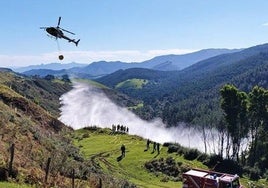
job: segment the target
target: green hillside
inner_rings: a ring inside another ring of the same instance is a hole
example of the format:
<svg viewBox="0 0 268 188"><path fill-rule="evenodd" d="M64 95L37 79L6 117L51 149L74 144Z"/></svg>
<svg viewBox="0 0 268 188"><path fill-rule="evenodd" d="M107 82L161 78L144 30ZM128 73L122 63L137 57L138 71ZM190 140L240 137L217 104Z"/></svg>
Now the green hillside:
<svg viewBox="0 0 268 188"><path fill-rule="evenodd" d="M197 159L191 160L185 160L187 153L181 154L168 152L171 147L161 145L160 150L160 155L156 152L152 153L153 147L151 143L149 150L146 151L146 140L137 136L114 132L109 129L103 129L92 127L88 127L86 128L75 131L74 141L75 145L79 147L83 155L87 159L91 161L91 165L102 170L106 173L110 174L121 179L125 179L133 183L139 187L154 188L166 188L181 187L182 183L181 174L191 168L198 168L207 169L209 168ZM268 186L268 182L261 180L258 182L252 182L245 178L241 178L241 181L245 188L250 187L249 184L253 186L264 187ZM121 158L121 152L120 148L123 143L126 147L126 154L124 158ZM170 172L174 172L178 169L179 173L175 177L169 174L165 173L166 171ZM152 166L156 164L160 164L155 168Z"/></svg>
<svg viewBox="0 0 268 188"><path fill-rule="evenodd" d="M47 111L49 111L52 115L57 116L59 115L59 106L60 108L59 98L62 94L70 90L72 87L71 83L67 80L64 80L64 78L54 79L54 75L53 77L48 76L44 79L37 77L28 77L15 73L11 71L0 71L0 83L7 86L24 97L30 100L40 106Z"/></svg>
<svg viewBox="0 0 268 188"><path fill-rule="evenodd" d="M189 169L190 167L207 168L201 162L195 161L186 161L183 157L176 154L167 154L167 147L161 146L160 154L158 156L157 152L152 153L152 143L149 151L144 151L146 148L146 140L143 139L137 136L133 136L125 134L112 133L112 131L108 129L98 129L94 130L83 129L76 131L75 145L79 146L83 155L93 161L93 164L103 169L105 172L118 177L129 180L139 187L149 187L153 188L160 187L181 187L181 179L165 175L159 171L151 172L145 168L145 163L149 161L162 159L164 160L169 157L174 158L177 163L181 162L185 169ZM121 153L120 148L123 143L126 147L126 156L120 160Z"/></svg>
<svg viewBox="0 0 268 188"><path fill-rule="evenodd" d="M56 164L57 163L64 166L61 161L63 156L67 157L66 151L74 153L77 151L73 146L68 143L68 137L65 136L73 129L67 127L45 109L40 106L33 100L28 99L11 88L20 87L17 83L24 85L26 80L33 81L28 78L16 74L12 72L0 72L1 81L0 84L0 149L0 181L12 181L18 183L17 187L23 187L23 184L43 185L45 175L44 166L49 157L54 156L53 159L51 172L55 173L59 170ZM62 179L62 185L64 185L68 179L58 174L54 178L55 181ZM36 85L27 84L28 91L43 91L41 90L36 90ZM16 187L11 184L1 183L6 187ZM14 155L11 157L11 150L12 146L14 149ZM52 185L52 179L47 181L48 185ZM10 162L12 157L13 159L12 163ZM11 163L13 168L9 167ZM62 156L57 158L57 155ZM35 96L39 97L41 94ZM52 87L53 84L49 85Z"/></svg>
<svg viewBox="0 0 268 188"><path fill-rule="evenodd" d="M148 80L142 79L129 79L127 80L119 83L114 87L117 89L121 88L122 90L122 88L129 89L142 89L144 85L145 86L148 82Z"/></svg>

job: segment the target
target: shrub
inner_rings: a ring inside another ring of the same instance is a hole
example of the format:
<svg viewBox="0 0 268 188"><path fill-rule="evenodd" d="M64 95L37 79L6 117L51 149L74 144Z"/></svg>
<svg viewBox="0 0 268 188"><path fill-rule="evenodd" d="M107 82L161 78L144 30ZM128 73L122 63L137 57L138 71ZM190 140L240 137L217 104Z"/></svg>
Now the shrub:
<svg viewBox="0 0 268 188"><path fill-rule="evenodd" d="M177 152L179 149L180 148L176 145L169 145L168 148L167 152L170 153Z"/></svg>
<svg viewBox="0 0 268 188"><path fill-rule="evenodd" d="M184 154L184 158L188 160L193 160L197 158L201 153L196 149L191 149L187 150Z"/></svg>
<svg viewBox="0 0 268 188"><path fill-rule="evenodd" d="M205 161L202 163L204 164L210 168L214 167L216 165L220 162L224 160L223 159L222 156L214 154L212 155Z"/></svg>
<svg viewBox="0 0 268 188"><path fill-rule="evenodd" d="M171 153L175 152L178 153L180 155L182 155L186 153L187 149L187 148L184 147L179 144L166 144L164 145L168 145L168 151L166 152Z"/></svg>
<svg viewBox="0 0 268 188"><path fill-rule="evenodd" d="M197 160L201 162L206 162L204 161L208 160L209 156L208 154L202 153L197 157Z"/></svg>
<svg viewBox="0 0 268 188"><path fill-rule="evenodd" d="M214 170L217 171L223 172L231 174L237 174L241 176L243 171L242 168L239 163L233 160L229 159L225 159L221 161L222 162L216 163L218 164L214 166Z"/></svg>
<svg viewBox="0 0 268 188"><path fill-rule="evenodd" d="M90 136L90 134L89 133L85 133L82 135L82 139L87 138L91 137Z"/></svg>
<svg viewBox="0 0 268 188"><path fill-rule="evenodd" d="M257 167L252 167L246 166L248 167L244 167L244 172L251 180L255 181L259 179L261 175L261 172L259 168Z"/></svg>

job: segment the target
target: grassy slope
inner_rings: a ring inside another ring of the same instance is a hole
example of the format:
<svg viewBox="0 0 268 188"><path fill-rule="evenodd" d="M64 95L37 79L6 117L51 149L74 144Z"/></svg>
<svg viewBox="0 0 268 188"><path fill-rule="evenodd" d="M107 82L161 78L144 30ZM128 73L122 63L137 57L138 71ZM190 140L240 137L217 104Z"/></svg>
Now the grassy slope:
<svg viewBox="0 0 268 188"><path fill-rule="evenodd" d="M81 129L80 130L76 130L75 135L74 143L81 148L81 152L86 158L91 160L97 165L101 167L106 173L111 174L116 177L125 179L133 183L139 187L150 188L163 188L182 187L182 182L176 182L169 180L167 182L162 180L168 179L167 176L159 172L153 173L149 172L143 165L147 162L156 159L172 157L178 162L182 162L184 166L189 166L193 168L200 168L207 169L207 167L200 162L196 161L197 160L191 161L185 160L182 156L174 154L167 154L167 148L162 146L159 156L157 153L151 153L152 145L150 151L145 151L146 140L136 136L124 134L112 134L109 129L100 129L96 131ZM241 178L242 185L246 188L250 188L257 187L261 188L268 187L268 181L262 180L255 182L250 181L246 178ZM118 162L117 160L121 153L120 148L123 143L126 147L126 157Z"/></svg>
<svg viewBox="0 0 268 188"><path fill-rule="evenodd" d="M129 79L125 81L119 83L114 87L118 89L119 88L129 88L136 89L140 89L149 82L147 81L149 80L139 79L133 78L135 79Z"/></svg>
<svg viewBox="0 0 268 188"><path fill-rule="evenodd" d="M59 110L60 105L59 102L59 98L62 94L67 92L68 91L72 88L70 83L66 82L64 82L60 79L49 80L43 79L36 77L31 78L20 75L13 72L1 72L0 70L0 84L6 85L7 86L14 91L26 98L37 104L43 108L54 116L59 116L60 111Z"/></svg>
<svg viewBox="0 0 268 188"><path fill-rule="evenodd" d="M8 83L15 82L19 83L25 81L25 78L10 72L0 72L0 167L1 171L7 168L10 154L9 149L11 143L15 143L15 154L13 164L13 168L19 172L15 179L10 181L15 181L19 184L4 182L0 182L0 187L28 187L22 184L23 182L38 183L38 181L42 181L44 176L44 172L41 166L42 166L54 150L59 151L58 145L65 143L64 137L59 133L59 129L71 131L60 122L35 103L13 90Z"/></svg>
<svg viewBox="0 0 268 188"><path fill-rule="evenodd" d="M112 134L107 130L102 133L96 132L92 132L88 130L79 130L75 132L77 135L75 140L75 144L78 145L85 156L95 161L95 163L100 165L106 172L114 175L114 176L126 179L140 187L154 188L159 187L181 187L181 182L176 182L170 181L166 182L161 180L166 179L166 176L160 173L150 173L145 169L144 165L145 163L154 159L166 158L170 155L178 161L183 162L184 165L188 165L193 167L202 168L207 168L199 162L195 161L187 161L181 156L174 154L167 154L167 147L161 147L161 151L159 155L156 153L151 153L152 149L148 151L144 151L146 143L146 141L138 136L134 136L123 134ZM121 154L120 148L123 143L126 147L126 157L118 162L117 159ZM81 139L82 135L87 135L88 133L88 137Z"/></svg>

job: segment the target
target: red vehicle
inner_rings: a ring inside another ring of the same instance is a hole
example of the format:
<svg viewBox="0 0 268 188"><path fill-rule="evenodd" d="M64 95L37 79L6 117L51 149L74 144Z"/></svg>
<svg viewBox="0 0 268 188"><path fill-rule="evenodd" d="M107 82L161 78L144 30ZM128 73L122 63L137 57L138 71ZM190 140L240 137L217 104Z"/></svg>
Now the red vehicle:
<svg viewBox="0 0 268 188"><path fill-rule="evenodd" d="M238 175L234 175L216 172L197 169L192 169L183 174L183 188L243 188L243 187L239 182L239 177Z"/></svg>

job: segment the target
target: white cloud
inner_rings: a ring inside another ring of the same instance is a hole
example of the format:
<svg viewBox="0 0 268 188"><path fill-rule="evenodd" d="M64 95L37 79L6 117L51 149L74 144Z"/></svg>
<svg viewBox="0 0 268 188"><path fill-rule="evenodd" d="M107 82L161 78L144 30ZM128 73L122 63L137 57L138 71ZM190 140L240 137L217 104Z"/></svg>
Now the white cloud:
<svg viewBox="0 0 268 188"><path fill-rule="evenodd" d="M106 61L112 61L135 62L140 62L151 59L156 56L171 54L184 54L192 52L197 50L185 49L167 49L165 50L151 50L147 51L129 50L105 51L62 51L61 53L57 52L46 53L38 55L0 55L0 67L19 67L36 64L45 64L53 62L69 63L71 62L84 63L88 64L97 61L105 60ZM59 61L57 57L61 54L65 56L63 61Z"/></svg>
<svg viewBox="0 0 268 188"><path fill-rule="evenodd" d="M268 22L264 23L263 22L262 26L268 26Z"/></svg>

